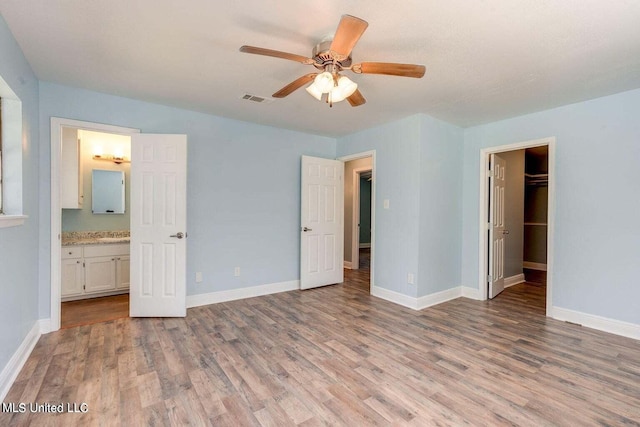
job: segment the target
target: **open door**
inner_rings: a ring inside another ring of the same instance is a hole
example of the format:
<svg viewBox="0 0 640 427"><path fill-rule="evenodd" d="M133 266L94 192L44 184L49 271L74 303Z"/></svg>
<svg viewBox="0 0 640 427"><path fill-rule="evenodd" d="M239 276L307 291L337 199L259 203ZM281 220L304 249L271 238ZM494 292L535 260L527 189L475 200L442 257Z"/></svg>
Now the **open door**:
<svg viewBox="0 0 640 427"><path fill-rule="evenodd" d="M301 270L300 289L307 289L326 285L339 283L343 282L344 196L344 163L340 161L306 156L302 156L301 191Z"/></svg>
<svg viewBox="0 0 640 427"><path fill-rule="evenodd" d="M186 317L186 168L187 142L186 135L132 134L131 198L131 261L130 316L135 317Z"/></svg>
<svg viewBox="0 0 640 427"><path fill-rule="evenodd" d="M488 279L489 289L489 298L493 298L504 290L504 261L505 235L509 233L505 228L505 209L506 161L495 154L491 154L490 160L489 197L489 213L490 217L489 228L489 240L490 244L489 253L489 275Z"/></svg>

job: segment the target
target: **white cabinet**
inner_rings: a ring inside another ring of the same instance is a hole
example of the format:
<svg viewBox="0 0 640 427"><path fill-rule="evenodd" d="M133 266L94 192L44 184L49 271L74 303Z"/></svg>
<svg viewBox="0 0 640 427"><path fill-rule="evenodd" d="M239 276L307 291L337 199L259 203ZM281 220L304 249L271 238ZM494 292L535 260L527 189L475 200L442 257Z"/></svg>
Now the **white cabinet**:
<svg viewBox="0 0 640 427"><path fill-rule="evenodd" d="M61 277L62 283L61 295L63 297L79 295L83 293L84 273L83 262L81 258L72 258L70 259L62 259Z"/></svg>
<svg viewBox="0 0 640 427"><path fill-rule="evenodd" d="M129 289L130 285L130 255L124 256L118 256L116 259L116 289Z"/></svg>
<svg viewBox="0 0 640 427"><path fill-rule="evenodd" d="M128 292L130 281L130 260L128 244L106 244L102 245L67 246L62 248L62 297L66 300L80 299L104 295L110 295Z"/></svg>
<svg viewBox="0 0 640 427"><path fill-rule="evenodd" d="M82 209L83 205L83 171L81 158L80 141L78 137L78 129L63 127L62 130L61 140L60 185L60 200L61 208L72 209Z"/></svg>
<svg viewBox="0 0 640 427"><path fill-rule="evenodd" d="M85 258L85 292L90 293L115 290L116 286L115 280L116 276L116 267L115 258L110 256L104 257L95 257Z"/></svg>

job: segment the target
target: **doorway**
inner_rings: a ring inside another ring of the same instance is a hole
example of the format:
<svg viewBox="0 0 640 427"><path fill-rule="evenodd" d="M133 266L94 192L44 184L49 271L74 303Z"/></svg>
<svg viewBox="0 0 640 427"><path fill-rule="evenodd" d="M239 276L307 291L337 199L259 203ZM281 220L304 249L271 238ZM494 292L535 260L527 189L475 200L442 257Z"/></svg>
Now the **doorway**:
<svg viewBox="0 0 640 427"><path fill-rule="evenodd" d="M480 213L479 284L481 300L498 295L504 288L522 284L539 287L534 294L546 308L547 315L551 312L553 246L554 202L555 138L537 140L483 149L480 158Z"/></svg>
<svg viewBox="0 0 640 427"><path fill-rule="evenodd" d="M375 243L375 152L371 151L338 159L345 162L344 242L344 265L345 283L355 287L369 294L373 283L373 267Z"/></svg>
<svg viewBox="0 0 640 427"><path fill-rule="evenodd" d="M50 305L51 313L49 331L55 331L60 329L62 308L62 276L63 272L62 257L62 235L63 231L62 222L63 218L62 211L63 204L61 199L63 175L69 167L64 163L63 152L63 141L65 137L65 130L72 129L80 132L97 133L129 137L133 134L140 132L136 129L52 117L51 122L51 261L51 298ZM129 261L128 254L118 257L113 255L93 254L96 268L108 268L109 262L114 264L113 279L117 281L120 276L118 271L128 271ZM83 255L75 251L71 251L75 253L69 255L77 258L65 260L69 265L72 261L78 266L86 266L86 260L82 260ZM84 272L79 267L74 270L69 267L64 270L66 274L77 277L79 282L83 281ZM82 193L79 186L79 198L81 199ZM88 207L89 213L91 209L90 201ZM99 153L88 153L92 156ZM120 270L117 269L116 265L120 265ZM108 263L99 263L102 261L108 261ZM81 282L78 286L85 286ZM97 291L96 295L103 295ZM122 292L113 290L114 293ZM122 305L121 301L117 302Z"/></svg>

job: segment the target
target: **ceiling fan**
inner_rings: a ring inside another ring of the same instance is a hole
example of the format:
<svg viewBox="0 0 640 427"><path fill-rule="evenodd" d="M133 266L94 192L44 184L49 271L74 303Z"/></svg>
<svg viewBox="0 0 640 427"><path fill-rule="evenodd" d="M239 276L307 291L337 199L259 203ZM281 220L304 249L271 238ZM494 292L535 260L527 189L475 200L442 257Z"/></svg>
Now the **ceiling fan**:
<svg viewBox="0 0 640 427"><path fill-rule="evenodd" d="M284 98L296 90L309 83L313 82L306 88L307 92L319 100L327 102L330 106L345 99L354 107L364 104L366 100L357 88L357 84L339 73L349 70L357 74L382 74L387 75L420 78L424 76L426 68L422 65L376 62L365 62L352 64L351 51L368 26L367 22L359 18L349 15L343 15L333 38L321 42L312 50L312 58L280 51L245 45L239 48L241 52L268 56L290 60L313 66L320 71L307 74L295 80L273 94L273 98Z"/></svg>

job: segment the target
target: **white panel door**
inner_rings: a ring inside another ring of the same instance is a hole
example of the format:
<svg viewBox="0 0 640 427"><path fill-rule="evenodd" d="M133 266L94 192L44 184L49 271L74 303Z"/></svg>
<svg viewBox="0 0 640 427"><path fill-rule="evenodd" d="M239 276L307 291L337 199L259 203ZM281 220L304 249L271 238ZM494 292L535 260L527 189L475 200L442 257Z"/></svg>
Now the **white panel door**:
<svg viewBox="0 0 640 427"><path fill-rule="evenodd" d="M307 289L326 285L339 283L343 282L344 198L344 163L340 161L306 156L302 156L301 191L301 272L300 289Z"/></svg>
<svg viewBox="0 0 640 427"><path fill-rule="evenodd" d="M185 135L132 134L131 196L130 311L131 317L184 317L186 313L186 170L187 140Z"/></svg>
<svg viewBox="0 0 640 427"><path fill-rule="evenodd" d="M495 154L491 154L490 164L491 164L489 206L490 217L489 230L489 240L490 244L489 253L489 298L493 298L504 290L504 261L505 235L509 233L505 228L505 211L506 161Z"/></svg>

